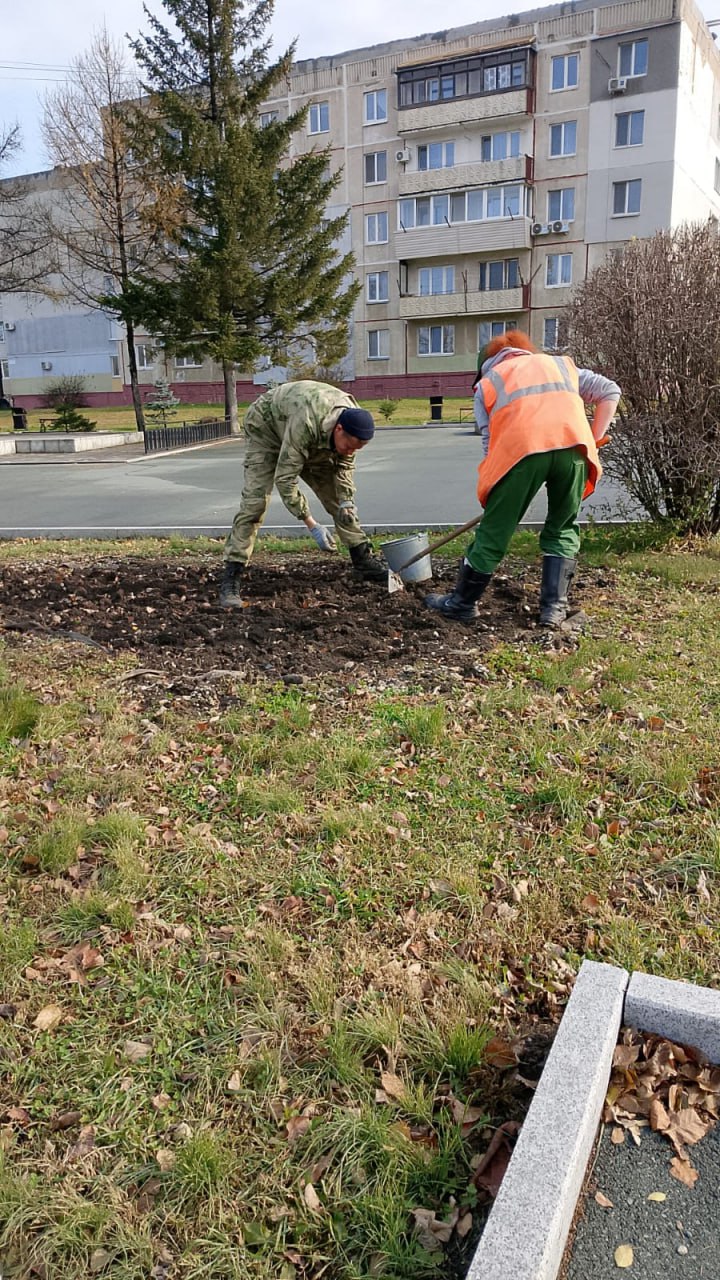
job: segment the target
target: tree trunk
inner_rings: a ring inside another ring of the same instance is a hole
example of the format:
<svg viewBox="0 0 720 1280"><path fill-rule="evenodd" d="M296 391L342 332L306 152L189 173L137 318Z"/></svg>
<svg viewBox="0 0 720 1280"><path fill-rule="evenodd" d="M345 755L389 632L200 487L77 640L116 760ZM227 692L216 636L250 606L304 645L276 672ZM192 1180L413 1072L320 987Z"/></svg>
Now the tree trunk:
<svg viewBox="0 0 720 1280"><path fill-rule="evenodd" d="M231 434L238 437L241 433L238 414L236 376L235 365L223 360L223 371L225 406L225 418L231 422Z"/></svg>
<svg viewBox="0 0 720 1280"><path fill-rule="evenodd" d="M129 367L132 397L135 416L138 431L145 433L145 420L139 382L135 346L134 324L130 321L126 321L126 329Z"/></svg>

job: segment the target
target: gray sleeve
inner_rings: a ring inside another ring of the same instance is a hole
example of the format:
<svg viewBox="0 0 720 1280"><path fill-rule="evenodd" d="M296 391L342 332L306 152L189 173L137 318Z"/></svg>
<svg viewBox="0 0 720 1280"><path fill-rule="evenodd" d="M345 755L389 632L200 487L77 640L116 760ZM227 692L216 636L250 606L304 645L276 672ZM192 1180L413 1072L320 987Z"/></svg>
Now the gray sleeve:
<svg viewBox="0 0 720 1280"><path fill-rule="evenodd" d="M480 446L483 460L487 455L489 446L489 418L481 388L479 386L474 395L473 403L475 420L480 438Z"/></svg>
<svg viewBox="0 0 720 1280"><path fill-rule="evenodd" d="M583 401L588 404L595 404L604 400L619 399L621 394L621 390L617 383L603 376L586 369L578 369L579 381L579 393Z"/></svg>

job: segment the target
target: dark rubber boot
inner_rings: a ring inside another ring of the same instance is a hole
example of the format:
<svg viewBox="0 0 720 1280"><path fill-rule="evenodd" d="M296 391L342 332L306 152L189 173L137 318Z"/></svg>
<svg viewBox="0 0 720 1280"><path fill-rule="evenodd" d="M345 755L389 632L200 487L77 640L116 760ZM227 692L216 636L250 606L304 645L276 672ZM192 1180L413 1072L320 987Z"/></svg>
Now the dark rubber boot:
<svg viewBox="0 0 720 1280"><path fill-rule="evenodd" d="M361 581L378 583L387 586L388 580L388 569L372 552L371 545L368 541L357 546L350 547L349 551L352 564L353 577Z"/></svg>
<svg viewBox="0 0 720 1280"><path fill-rule="evenodd" d="M449 619L465 622L470 622L478 616L477 603L490 582L492 575L475 571L467 561L463 559L455 586L451 593L443 595L430 595L424 598L426 605Z"/></svg>
<svg viewBox="0 0 720 1280"><path fill-rule="evenodd" d="M224 567L224 574L221 582L219 599L221 607L230 608L242 608L244 603L240 593L240 585L245 569L244 564L227 560Z"/></svg>
<svg viewBox="0 0 720 1280"><path fill-rule="evenodd" d="M575 573L577 560L553 555L544 555L543 562L540 601L540 625L544 627L557 627L564 621L568 612L568 591Z"/></svg>

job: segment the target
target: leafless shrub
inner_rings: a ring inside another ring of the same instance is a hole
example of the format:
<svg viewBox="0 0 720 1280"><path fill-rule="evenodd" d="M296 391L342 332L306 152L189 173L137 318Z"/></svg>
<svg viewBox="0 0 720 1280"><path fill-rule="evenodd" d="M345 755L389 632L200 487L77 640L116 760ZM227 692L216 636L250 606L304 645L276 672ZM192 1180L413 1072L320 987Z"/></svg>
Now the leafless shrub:
<svg viewBox="0 0 720 1280"><path fill-rule="evenodd" d="M576 291L568 315L569 344L576 361L611 375L622 387L622 399L611 446L602 457L607 473L621 482L656 522L671 521L684 531L707 534L720 531L720 235L714 221L658 232L649 239L630 241L621 252L610 255Z"/></svg>

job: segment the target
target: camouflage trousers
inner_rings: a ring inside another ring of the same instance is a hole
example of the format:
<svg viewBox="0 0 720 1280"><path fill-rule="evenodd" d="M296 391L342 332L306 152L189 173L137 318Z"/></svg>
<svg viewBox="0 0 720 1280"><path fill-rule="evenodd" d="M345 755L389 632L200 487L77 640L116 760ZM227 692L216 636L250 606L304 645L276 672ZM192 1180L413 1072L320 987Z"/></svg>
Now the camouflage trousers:
<svg viewBox="0 0 720 1280"><path fill-rule="evenodd" d="M250 411L245 420L246 447L244 469L244 481L240 506L225 544L224 560L247 564L251 558L257 536L266 514L273 488L279 448L263 437L261 422L253 423ZM345 512L342 525L337 522L338 507L347 495L341 491L337 475L328 455L320 454L317 458L308 460L299 477L315 494L328 514L332 517L338 538L348 549L367 542L368 538L355 517L349 521Z"/></svg>

